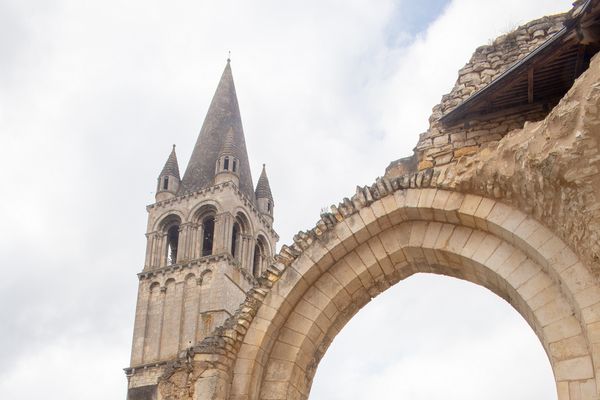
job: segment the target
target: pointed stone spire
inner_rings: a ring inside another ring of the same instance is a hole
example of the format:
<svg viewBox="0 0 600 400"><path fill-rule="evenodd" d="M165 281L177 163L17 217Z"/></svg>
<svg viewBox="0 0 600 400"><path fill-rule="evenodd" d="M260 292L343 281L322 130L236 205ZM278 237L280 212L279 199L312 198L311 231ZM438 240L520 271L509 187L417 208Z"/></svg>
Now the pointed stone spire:
<svg viewBox="0 0 600 400"><path fill-rule="evenodd" d="M175 150L176 146L173 144L172 150L160 174L160 176L170 175L180 179L180 175L179 170L177 158Z"/></svg>
<svg viewBox="0 0 600 400"><path fill-rule="evenodd" d="M157 189L155 197L157 201L161 201L170 198L174 197L179 190L181 181L180 178L178 163L175 150L175 146L174 144L172 150L158 178Z"/></svg>
<svg viewBox="0 0 600 400"><path fill-rule="evenodd" d="M195 146L183 177L180 194L192 192L214 185L215 181L216 165L222 150L235 151L235 155L239 162L238 168L239 174L239 188L251 201L255 202L253 186L240 113L231 68L230 61L228 60L213 98L201 129Z"/></svg>
<svg viewBox="0 0 600 400"><path fill-rule="evenodd" d="M271 200L273 203L273 197L271 191L269 181L266 172L266 167L264 163L263 165L262 171L258 181L255 193L257 199L262 198Z"/></svg>
<svg viewBox="0 0 600 400"><path fill-rule="evenodd" d="M265 164L263 164L263 168L257 184L255 194L257 201L258 208L261 213L268 218L271 225L273 222L273 212L274 204L273 197L271 191L270 186L266 172Z"/></svg>

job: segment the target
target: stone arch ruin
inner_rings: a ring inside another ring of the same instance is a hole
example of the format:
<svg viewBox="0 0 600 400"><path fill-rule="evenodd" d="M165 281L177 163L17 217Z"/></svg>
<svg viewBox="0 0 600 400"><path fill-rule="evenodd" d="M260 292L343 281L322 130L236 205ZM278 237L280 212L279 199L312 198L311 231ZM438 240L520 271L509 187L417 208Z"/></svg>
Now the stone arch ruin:
<svg viewBox="0 0 600 400"><path fill-rule="evenodd" d="M392 285L416 273L434 273L460 278L486 287L510 303L535 331L550 360L560 400L599 399L600 380L600 108L600 58L595 55L600 48L600 0L576 1L572 12L531 22L477 50L471 62L460 72L456 87L434 109L430 129L421 136L413 156L390 163L385 175L324 213L314 228L297 234L292 245L283 248L249 291L239 309L209 336L169 364L158 384L159 399L307 399L318 363L335 336L361 307ZM573 70L571 82L555 81L549 67ZM553 83L565 89L565 93L543 91ZM503 81L522 82L522 86L503 86Z"/></svg>

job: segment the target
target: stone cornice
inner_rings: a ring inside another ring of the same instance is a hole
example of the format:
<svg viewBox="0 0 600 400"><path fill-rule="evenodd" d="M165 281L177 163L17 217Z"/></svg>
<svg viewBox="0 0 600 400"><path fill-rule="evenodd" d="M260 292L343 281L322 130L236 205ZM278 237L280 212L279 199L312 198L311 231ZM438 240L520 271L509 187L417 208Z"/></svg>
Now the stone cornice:
<svg viewBox="0 0 600 400"><path fill-rule="evenodd" d="M182 263L178 263L162 267L145 270L137 274L140 281L162 275L162 276L184 270L193 268L204 264L208 265L215 262L222 261L226 261L231 266L240 271L241 274L249 284L254 285L257 283L256 279L249 272L242 268L238 260L234 259L229 253L222 253L220 254L210 255L186 262Z"/></svg>
<svg viewBox="0 0 600 400"><path fill-rule="evenodd" d="M123 370L128 377L134 375L137 371L142 370L153 368L163 367L168 366L166 365L170 363L170 361L159 361L161 362L156 362L143 364L135 366L124 368L123 369Z"/></svg>

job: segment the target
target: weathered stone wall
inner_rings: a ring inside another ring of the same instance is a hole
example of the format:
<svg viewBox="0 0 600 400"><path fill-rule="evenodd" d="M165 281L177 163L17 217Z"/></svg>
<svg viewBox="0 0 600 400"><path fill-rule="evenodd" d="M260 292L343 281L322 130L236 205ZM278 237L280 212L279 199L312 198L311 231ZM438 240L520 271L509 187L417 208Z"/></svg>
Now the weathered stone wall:
<svg viewBox="0 0 600 400"><path fill-rule="evenodd" d="M600 117L598 106L600 102L600 57L595 56L589 68L576 82L569 92L543 121L526 123L523 129L513 131L499 141L490 142L470 159L463 159L450 168L440 169L439 186L501 199L534 216L555 231L586 260L596 276L600 275Z"/></svg>
<svg viewBox="0 0 600 400"><path fill-rule="evenodd" d="M547 16L527 23L495 39L491 44L478 47L467 64L458 72L458 78L454 87L449 94L444 95L440 104L434 107L430 121L436 120L443 114L451 110L474 93L485 86L516 62L538 47L552 35L560 30L567 14L559 14L552 16Z"/></svg>
<svg viewBox="0 0 600 400"><path fill-rule="evenodd" d="M484 87L516 62L544 43L548 38L560 30L567 14L544 17L530 22L509 33L502 35L489 44L477 48L470 61L459 71L457 80L451 92L443 96L441 103L435 106L429 120L430 126L428 130L421 134L413 156L410 162L418 164L418 170L446 165L459 159L476 153L481 145L501 138L509 131L522 128L525 121L535 121L543 119L550 111L541 107L526 112L478 121L470 121L468 126L443 126L439 121L440 117L453 109L476 92ZM388 168L388 174L400 175L404 173L406 160L394 162Z"/></svg>
<svg viewBox="0 0 600 400"><path fill-rule="evenodd" d="M430 171L432 183L426 181L427 185L483 195L509 203L534 216L555 231L580 254L584 256L595 275L600 275L600 164L600 117L597 112L600 98L600 59L597 55L592 60L589 69L577 80L572 88L544 120L536 122L526 122L521 129L516 129L501 137L495 136L490 140L478 146L471 156L456 158L453 163L421 170L426 173ZM406 179L407 175L398 176L395 168L385 175L387 179ZM469 132L464 130L453 134L455 139L468 138Z"/></svg>

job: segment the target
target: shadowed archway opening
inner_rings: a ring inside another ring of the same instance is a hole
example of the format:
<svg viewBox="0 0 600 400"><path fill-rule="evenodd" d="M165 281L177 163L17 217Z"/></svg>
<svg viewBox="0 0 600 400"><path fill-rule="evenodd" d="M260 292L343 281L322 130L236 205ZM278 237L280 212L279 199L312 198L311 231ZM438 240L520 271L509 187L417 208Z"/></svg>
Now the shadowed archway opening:
<svg viewBox="0 0 600 400"><path fill-rule="evenodd" d="M437 398L466 400L486 398L491 400L544 398L550 400L557 399L555 382L549 360L538 338L522 316L507 302L487 289L473 283L445 276L419 273L404 280L375 298L359 311L338 334L326 352L317 369L309 399L322 400L377 398L381 400L403 398L418 400Z"/></svg>

